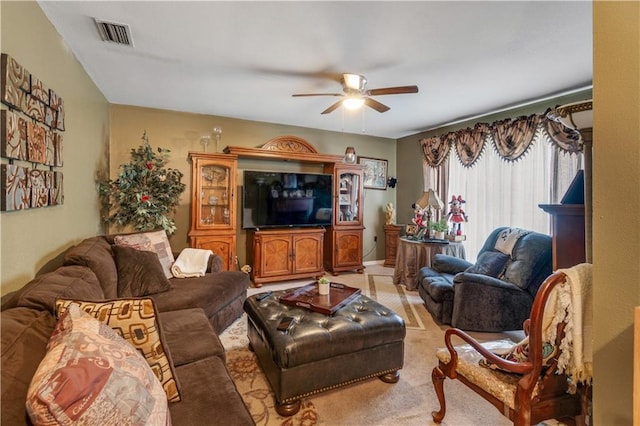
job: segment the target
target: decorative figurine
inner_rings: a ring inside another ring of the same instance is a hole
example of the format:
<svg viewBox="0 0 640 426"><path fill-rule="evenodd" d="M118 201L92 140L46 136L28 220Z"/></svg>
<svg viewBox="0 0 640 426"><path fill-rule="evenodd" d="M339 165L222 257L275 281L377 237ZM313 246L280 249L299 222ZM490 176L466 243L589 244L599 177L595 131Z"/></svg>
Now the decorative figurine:
<svg viewBox="0 0 640 426"><path fill-rule="evenodd" d="M466 202L466 201L462 199L461 195L456 196L454 195L449 203L450 205L448 216L448 220L453 223L451 230L451 235L462 235L461 223L468 221L468 217L464 211L461 207L462 204Z"/></svg>
<svg viewBox="0 0 640 426"><path fill-rule="evenodd" d="M395 211L393 205L393 203L389 202L386 206L386 220L385 224L388 225L394 224L395 220Z"/></svg>

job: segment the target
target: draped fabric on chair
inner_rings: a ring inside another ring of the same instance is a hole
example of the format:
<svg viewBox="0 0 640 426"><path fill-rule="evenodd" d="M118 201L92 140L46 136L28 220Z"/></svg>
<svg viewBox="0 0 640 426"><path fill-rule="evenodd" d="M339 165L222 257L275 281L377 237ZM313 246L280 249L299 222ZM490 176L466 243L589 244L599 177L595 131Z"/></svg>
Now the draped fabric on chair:
<svg viewBox="0 0 640 426"><path fill-rule="evenodd" d="M520 117L514 120L507 119L493 123L492 128L492 135L494 146L501 158L507 161L513 161L517 160L525 154L530 148L536 133L539 119L537 115L532 115L528 117Z"/></svg>

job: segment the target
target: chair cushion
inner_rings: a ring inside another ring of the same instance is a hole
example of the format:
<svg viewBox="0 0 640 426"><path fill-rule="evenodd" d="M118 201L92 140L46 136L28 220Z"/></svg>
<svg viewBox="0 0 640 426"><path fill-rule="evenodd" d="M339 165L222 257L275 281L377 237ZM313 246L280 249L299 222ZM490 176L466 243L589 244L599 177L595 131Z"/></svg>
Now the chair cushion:
<svg viewBox="0 0 640 426"><path fill-rule="evenodd" d="M47 352L31 381L26 400L26 409L33 424L170 424L166 397L160 385L150 368L137 350L104 324L83 312L77 306L71 306L60 318L47 346Z"/></svg>
<svg viewBox="0 0 640 426"><path fill-rule="evenodd" d="M463 376L472 383L483 389L498 399L512 409L515 409L515 395L518 382L523 376L516 374L512 374L480 366L480 360L484 358L471 345L462 345L453 347L458 354L458 364L456 370L458 374ZM498 351L513 347L514 343L507 339L482 343L485 348L492 352ZM440 362L447 363L451 361L450 354L447 348L440 348L436 351L436 355ZM534 388L532 396L536 396L539 392L539 382Z"/></svg>
<svg viewBox="0 0 640 426"><path fill-rule="evenodd" d="M500 277L509 258L509 256L499 251L486 251L481 253L474 265L465 270L467 272L491 276L496 278Z"/></svg>
<svg viewBox="0 0 640 426"><path fill-rule="evenodd" d="M448 280L442 276L432 277L425 278L426 282L424 286L428 295L436 302L441 302L447 300L453 300L454 296L454 292L453 283Z"/></svg>

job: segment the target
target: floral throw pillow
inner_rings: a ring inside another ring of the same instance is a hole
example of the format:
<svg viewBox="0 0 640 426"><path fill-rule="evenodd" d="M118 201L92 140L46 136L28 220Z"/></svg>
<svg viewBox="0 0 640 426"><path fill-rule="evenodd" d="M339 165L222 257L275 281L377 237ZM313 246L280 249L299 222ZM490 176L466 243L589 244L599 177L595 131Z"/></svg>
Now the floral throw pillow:
<svg viewBox="0 0 640 426"><path fill-rule="evenodd" d="M33 377L27 393L26 409L33 424L122 424L137 425L150 424L165 425L170 423L166 397L161 386L146 362L135 349L107 326L81 311L77 306L70 306L66 313L61 316L47 345L47 352Z"/></svg>
<svg viewBox="0 0 640 426"><path fill-rule="evenodd" d="M56 310L59 317L72 305L78 306L81 310L109 326L128 342L142 355L161 384L166 394L168 402L177 402L181 400L179 387L173 365L167 347L161 336L160 326L156 316L155 306L151 298L133 298L110 300L97 302L59 299L56 302Z"/></svg>
<svg viewBox="0 0 640 426"><path fill-rule="evenodd" d="M141 233L125 235L119 235L114 238L115 244L119 246L125 246L134 248L139 250L155 252L157 254L165 274L166 278L173 278L171 267L175 260L165 231L157 231L153 232Z"/></svg>

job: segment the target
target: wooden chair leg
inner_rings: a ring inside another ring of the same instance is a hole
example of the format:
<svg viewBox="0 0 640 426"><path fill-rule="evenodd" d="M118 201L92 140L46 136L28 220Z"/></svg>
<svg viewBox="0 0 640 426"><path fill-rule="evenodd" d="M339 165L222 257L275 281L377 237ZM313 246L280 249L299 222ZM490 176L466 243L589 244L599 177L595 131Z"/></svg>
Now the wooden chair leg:
<svg viewBox="0 0 640 426"><path fill-rule="evenodd" d="M432 411L432 415L433 421L437 423L441 423L446 413L446 405L444 393L444 383L445 375L437 365L432 371L432 380L434 387L440 406L440 411Z"/></svg>

